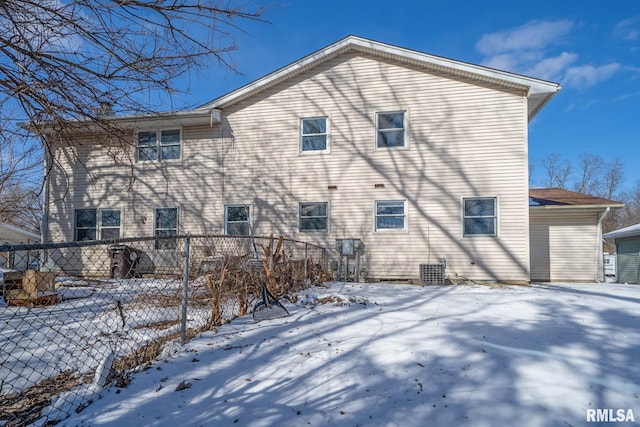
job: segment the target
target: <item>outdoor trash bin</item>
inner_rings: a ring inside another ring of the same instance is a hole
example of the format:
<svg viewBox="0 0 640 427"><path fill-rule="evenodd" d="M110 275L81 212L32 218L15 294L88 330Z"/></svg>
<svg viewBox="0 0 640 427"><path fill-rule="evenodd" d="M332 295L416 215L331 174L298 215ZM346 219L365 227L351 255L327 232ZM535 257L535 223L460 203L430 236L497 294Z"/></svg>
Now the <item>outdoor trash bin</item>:
<svg viewBox="0 0 640 427"><path fill-rule="evenodd" d="M125 245L111 245L108 249L111 258L110 267L110 271L109 278L126 279L135 277L138 263L140 256L139 252L135 249Z"/></svg>

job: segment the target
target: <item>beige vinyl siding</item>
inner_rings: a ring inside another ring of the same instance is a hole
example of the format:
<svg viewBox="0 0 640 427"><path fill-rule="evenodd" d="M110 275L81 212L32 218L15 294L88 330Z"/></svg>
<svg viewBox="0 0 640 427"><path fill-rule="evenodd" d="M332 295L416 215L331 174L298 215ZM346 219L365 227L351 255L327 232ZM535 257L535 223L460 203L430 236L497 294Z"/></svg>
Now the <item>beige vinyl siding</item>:
<svg viewBox="0 0 640 427"><path fill-rule="evenodd" d="M597 223L598 213L591 211L581 211L577 209L547 209L532 207L530 215L531 225L530 233L531 249L531 281L582 281L593 282L595 273L595 253L597 234Z"/></svg>
<svg viewBox="0 0 640 427"><path fill-rule="evenodd" d="M341 56L223 110L223 125L183 129L182 161L156 165L134 164L136 179L130 189L114 195L113 188L123 188L131 171L125 166L115 170L108 155L95 155L96 168L107 167L109 186L101 178L92 183L78 174L79 189L66 201L60 202L57 212L71 211L71 206L123 208L123 229L126 236L152 233L152 209L157 206L180 206L180 231L222 233L225 204L251 203L254 207L254 224L257 234L280 233L333 248L336 238L361 238L366 246L362 264L372 278L418 278L419 264L447 258L447 271L480 280L529 281L526 95L446 75L425 72L402 64L352 54ZM462 238L462 197L498 197L498 237ZM375 113L386 111L405 111L407 124L406 149L375 149ZM300 117L327 116L330 133L330 153L299 154ZM374 200L406 200L408 229L401 232L374 233ZM302 201L330 202L329 233L298 233L298 203ZM146 215L149 220L143 225L139 219ZM384 188L374 188L375 184L384 184Z"/></svg>
<svg viewBox="0 0 640 427"><path fill-rule="evenodd" d="M417 278L419 264L447 258L448 271L481 279L528 280L528 248L526 190L526 104L523 96L503 92L359 56L351 56L325 65L326 72L304 75L226 112L230 125L234 129L236 162L251 170L256 164L271 172L260 175L257 194L279 194L277 213L283 209L295 216L298 200L328 201L331 205L330 230L322 242L331 247L335 238L362 238L366 246L363 263L370 276L381 278ZM462 238L461 199L468 196L499 196L499 238ZM375 112L406 110L408 149L375 150ZM298 151L298 117L327 116L330 124L330 155L323 154L299 156ZM374 233L374 200L408 200L408 231ZM299 237L321 241L321 236L300 233ZM292 217L288 231L296 233L295 221ZM252 149L262 144L265 148L256 155ZM329 185L338 186L337 190L327 190ZM246 128L254 128L249 133L240 132ZM384 188L374 188L375 184L384 184Z"/></svg>

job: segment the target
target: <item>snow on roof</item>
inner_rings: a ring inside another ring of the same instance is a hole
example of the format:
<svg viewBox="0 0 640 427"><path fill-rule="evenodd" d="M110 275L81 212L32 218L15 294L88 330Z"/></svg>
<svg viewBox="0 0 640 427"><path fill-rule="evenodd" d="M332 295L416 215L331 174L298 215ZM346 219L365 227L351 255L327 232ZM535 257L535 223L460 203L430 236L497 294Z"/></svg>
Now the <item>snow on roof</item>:
<svg viewBox="0 0 640 427"><path fill-rule="evenodd" d="M28 238L35 240L39 240L41 237L40 235L32 232L20 227L7 223L0 223L0 229L4 229L15 233Z"/></svg>
<svg viewBox="0 0 640 427"><path fill-rule="evenodd" d="M603 235L604 239L615 239L625 237L640 236L640 223L630 226L612 231Z"/></svg>

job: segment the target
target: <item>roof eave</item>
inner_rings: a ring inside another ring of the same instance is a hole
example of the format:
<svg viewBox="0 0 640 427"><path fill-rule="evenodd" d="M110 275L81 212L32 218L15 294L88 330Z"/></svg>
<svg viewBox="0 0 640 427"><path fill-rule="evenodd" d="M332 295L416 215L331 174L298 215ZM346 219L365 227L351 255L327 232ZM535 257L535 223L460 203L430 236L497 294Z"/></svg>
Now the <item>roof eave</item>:
<svg viewBox="0 0 640 427"><path fill-rule="evenodd" d="M559 84L556 92L547 93L544 97L540 97L540 101L536 102L535 98L528 96L528 121L531 122L535 117L550 101L557 93L561 88Z"/></svg>
<svg viewBox="0 0 640 427"><path fill-rule="evenodd" d="M0 227L2 227L14 232L33 239L36 240L41 238L41 236L40 235L27 230L20 227L18 227L8 223L0 223Z"/></svg>
<svg viewBox="0 0 640 427"><path fill-rule="evenodd" d="M221 122L221 110L213 108L210 109L190 110L149 114L116 116L108 116L99 118L100 122L88 119L68 122L66 126L66 131L89 132L96 132L105 131L109 126L113 126L119 129L137 129L147 127L155 127L160 126L164 127L173 125L180 126L212 126ZM27 123L19 123L20 127L34 134L41 134L48 135L54 133L54 128L52 123Z"/></svg>
<svg viewBox="0 0 640 427"><path fill-rule="evenodd" d="M113 123L126 128L138 128L144 126L156 126L160 125L165 126L169 124L196 126L201 125L210 125L221 123L221 110L213 108L208 109L180 111L169 113L164 113L144 115L116 116L110 119Z"/></svg>
<svg viewBox="0 0 640 427"><path fill-rule="evenodd" d="M571 204L563 205L547 205L533 206L529 206L530 209L539 210L568 210L572 209L585 210L602 211L607 208L614 209L619 209L624 208L625 205L616 203L617 204L602 204L580 205L569 205Z"/></svg>
<svg viewBox="0 0 640 427"><path fill-rule="evenodd" d="M559 84L495 69L420 52L354 36L348 36L335 43L302 58L246 85L206 104L199 108L223 108L240 101L287 78L291 77L307 69L331 58L344 51L351 50L380 55L394 59L473 78L520 90L526 93L528 100L537 95L540 101L532 103L529 107L528 117L530 121L550 100L560 89Z"/></svg>
<svg viewBox="0 0 640 427"><path fill-rule="evenodd" d="M631 226L609 232L602 236L606 239L617 239L629 237L633 237L640 236L640 223L635 225Z"/></svg>

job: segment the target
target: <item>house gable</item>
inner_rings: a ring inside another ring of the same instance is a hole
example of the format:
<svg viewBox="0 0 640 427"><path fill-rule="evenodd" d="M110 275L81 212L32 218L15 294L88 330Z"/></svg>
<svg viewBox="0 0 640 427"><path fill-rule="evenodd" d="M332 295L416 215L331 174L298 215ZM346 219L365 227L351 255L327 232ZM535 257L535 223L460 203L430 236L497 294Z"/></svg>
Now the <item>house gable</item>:
<svg viewBox="0 0 640 427"><path fill-rule="evenodd" d="M354 53L365 54L384 60L390 60L420 68L428 72L448 74L509 89L523 91L528 99L528 120L532 119L561 88L558 84L525 76L415 51L355 36L347 36L339 41L275 71L257 80L218 98L198 108L194 111L226 108L235 103L243 100L295 76L307 72L311 69L346 53Z"/></svg>

